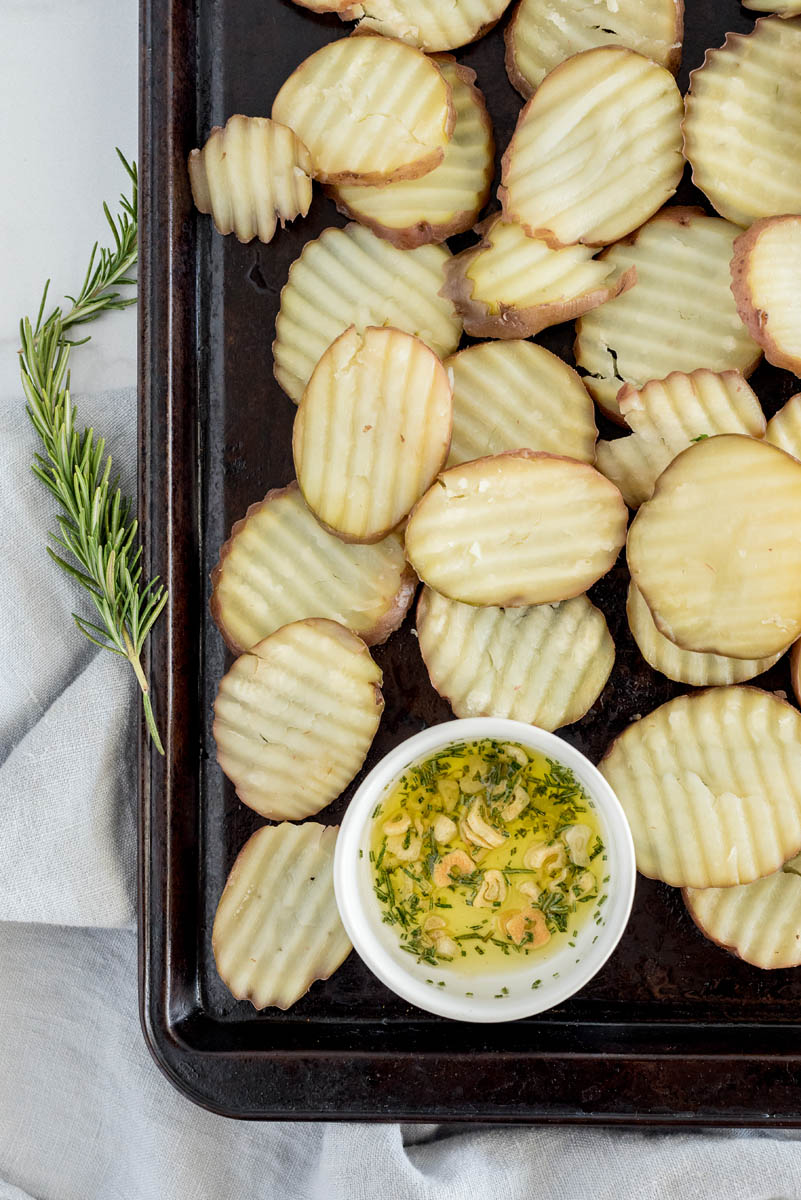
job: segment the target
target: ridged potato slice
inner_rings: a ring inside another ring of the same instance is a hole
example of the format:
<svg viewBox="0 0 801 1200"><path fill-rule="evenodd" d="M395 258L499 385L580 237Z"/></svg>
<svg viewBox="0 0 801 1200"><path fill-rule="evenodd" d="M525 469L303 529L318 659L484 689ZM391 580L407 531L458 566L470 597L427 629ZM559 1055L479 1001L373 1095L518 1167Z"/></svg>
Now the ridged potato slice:
<svg viewBox="0 0 801 1200"><path fill-rule="evenodd" d="M609 677L615 658L614 644L602 613L584 595L559 603L520 608L477 607L450 600L425 587L417 604L417 631L420 648L432 685L449 703L456 717L494 716L522 721L551 731L579 720L596 701Z"/></svg>
<svg viewBox="0 0 801 1200"><path fill-rule="evenodd" d="M608 250L603 257L612 261L619 272L635 267L638 279L630 291L578 319L574 352L577 366L587 374L584 382L600 407L614 420L621 421L616 396L625 382L639 388L651 379L663 379L675 370L687 373L703 367L717 372L735 368L747 377L761 358L761 350L741 323L731 291L730 262L738 227L695 208L676 206L664 209L630 237Z"/></svg>
<svg viewBox="0 0 801 1200"><path fill-rule="evenodd" d="M202 149L193 149L189 155L188 167L193 198L198 211L211 215L217 230L224 235L234 232L240 242L248 242L257 237L263 244L272 241L277 225L307 214L312 200L311 158L307 149L290 128L268 119L237 114L229 118L224 128L215 125Z"/></svg>
<svg viewBox="0 0 801 1200"><path fill-rule="evenodd" d="M679 454L658 478L653 497L642 505L628 532L627 554L630 571L661 633L684 649L748 659L764 658L782 651L801 634L801 463L769 443L737 434L723 434L700 441Z"/></svg>
<svg viewBox="0 0 801 1200"><path fill-rule="evenodd" d="M732 288L739 314L754 339L763 348L767 362L801 376L801 216L786 215L761 219L736 240L731 264Z"/></svg>
<svg viewBox="0 0 801 1200"><path fill-rule="evenodd" d="M383 676L363 641L338 623L325 619L311 618L287 624L240 656L221 680L215 701L213 732L217 748L217 763L234 785L241 801L263 816L275 820L298 820L316 813L334 800L360 770L379 724L384 705L380 687Z"/></svg>
<svg viewBox="0 0 801 1200"><path fill-rule="evenodd" d="M629 506L635 508L651 497L657 478L678 453L705 437L725 433L740 433L759 438L765 437L766 421L756 395L737 370L717 373L702 368L689 374L674 372L663 380L652 380L638 390L628 383L618 392L618 404L621 415L632 432L630 436L597 443L596 467L615 483Z"/></svg>
<svg viewBox="0 0 801 1200"><path fill-rule="evenodd" d="M448 466L521 448L563 455L590 463L594 461L597 432L592 401L577 373L562 360L543 347L524 340L489 342L470 346L447 359L444 364L453 376L454 422Z"/></svg>
<svg viewBox="0 0 801 1200"><path fill-rule="evenodd" d="M339 11L344 20L359 19L358 30L396 38L430 52L454 49L472 42L486 34L498 21L511 0L449 0L445 3L434 3L430 0L368 0L363 4L351 4L347 11Z"/></svg>
<svg viewBox="0 0 801 1200"><path fill-rule="evenodd" d="M752 660L682 650L658 631L646 602L632 581L628 590L626 611L631 632L643 657L652 668L674 681L699 687L727 685L746 682L767 670L777 662L782 653L760 659Z"/></svg>
<svg viewBox="0 0 801 1200"><path fill-rule="evenodd" d="M789 18L801 14L801 0L742 0L743 6L748 9L763 12L772 13L784 18Z"/></svg>
<svg viewBox="0 0 801 1200"><path fill-rule="evenodd" d="M370 327L362 334L352 326L327 349L314 371L299 406L293 428L293 453L299 486L309 507L324 526L347 542L374 543L387 536L407 515L444 465L450 445L453 416L452 385L441 360L419 339L395 329Z"/></svg>
<svg viewBox="0 0 801 1200"><path fill-rule="evenodd" d="M371 325L393 326L419 337L442 358L456 351L461 336L462 322L455 314L452 303L439 295L450 253L446 246L425 246L403 251L358 224L352 223L342 229L331 227L306 245L289 270L288 280L282 291L273 349L275 378L292 400L299 401L313 370L326 348L352 324L360 331Z"/></svg>
<svg viewBox="0 0 801 1200"><path fill-rule="evenodd" d="M494 142L491 123L482 93L475 86L475 72L457 63L447 55L435 59L451 89L456 118L453 134L441 164L420 179L399 181L378 187L333 186L329 189L338 209L401 248L408 249L430 243L437 243L471 228L487 200L494 170Z"/></svg>
<svg viewBox="0 0 801 1200"><path fill-rule="evenodd" d="M784 450L801 461L801 392L790 398L785 404L767 423L766 440Z"/></svg>
<svg viewBox="0 0 801 1200"><path fill-rule="evenodd" d="M416 505L406 526L406 554L421 579L442 594L468 604L513 607L554 602L580 595L611 568L626 537L626 509L618 490L590 465L571 459L522 449L476 460L446 470Z"/></svg>
<svg viewBox="0 0 801 1200"><path fill-rule="evenodd" d="M417 49L398 40L376 37L347 37L326 44L301 63L281 87L273 105L272 118L290 127L309 149L316 177L323 183L379 184L395 180L417 178L434 169L442 160L454 128L455 117L450 88L434 62Z"/></svg>
<svg viewBox="0 0 801 1200"><path fill-rule="evenodd" d="M677 887L732 887L770 874L801 849L801 715L791 705L757 688L739 686L714 688L673 699L628 727L611 745L599 766L623 806L633 834L638 871Z"/></svg>
<svg viewBox="0 0 801 1200"><path fill-rule="evenodd" d="M683 31L683 0L617 0L609 4L595 0L520 0L505 30L505 65L511 84L527 99L555 67L574 54L594 47L612 44L621 45L637 51L675 74L680 62Z"/></svg>
<svg viewBox="0 0 801 1200"><path fill-rule="evenodd" d="M758 20L751 35L728 34L722 49L708 49L703 65L691 74L683 125L685 154L692 167L693 181L721 215L741 226L748 226L758 219L797 211L801 192L801 71L801 20L768 17Z"/></svg>
<svg viewBox="0 0 801 1200"><path fill-rule="evenodd" d="M683 889L683 896L688 912L699 929L708 939L754 966L764 969L787 968L801 966L801 856L797 855L772 874L748 884L725 888Z"/></svg>
<svg viewBox="0 0 801 1200"><path fill-rule="evenodd" d="M249 999L257 1010L272 1006L286 1010L305 994L314 981L331 977L352 949L337 909L333 884L333 858L338 829L311 822L299 826L288 823L258 829L243 846L230 872L216 912L212 936L212 947L219 975L236 999Z"/></svg>
<svg viewBox="0 0 801 1200"><path fill-rule="evenodd" d="M407 563L401 538L396 533L371 546L348 545L322 528L306 504L295 481L286 487L269 491L263 500L249 507L244 518L235 523L212 575L211 613L228 647L235 653L244 652L289 622L309 617L328 618L345 626L370 645L380 644L401 624L414 596L418 579Z"/></svg>
<svg viewBox="0 0 801 1200"><path fill-rule="evenodd" d="M682 174L681 129L682 99L672 73L636 52L619 46L603 46L574 55L553 69L524 107L502 161L502 185L498 192L506 219L518 222L530 236L543 239L554 247L582 243L597 246L609 245L641 225L674 193Z"/></svg>
<svg viewBox="0 0 801 1200"><path fill-rule="evenodd" d="M613 298L633 285L637 276L634 268L618 274L613 263L605 259L593 259L593 248L578 244L554 250L540 239L529 237L519 224L503 221L499 214L490 217L475 229L482 236L479 244L454 256L446 265L443 295L451 299L457 312L463 318L466 332L474 337L517 338L532 336L549 326L569 320Z"/></svg>

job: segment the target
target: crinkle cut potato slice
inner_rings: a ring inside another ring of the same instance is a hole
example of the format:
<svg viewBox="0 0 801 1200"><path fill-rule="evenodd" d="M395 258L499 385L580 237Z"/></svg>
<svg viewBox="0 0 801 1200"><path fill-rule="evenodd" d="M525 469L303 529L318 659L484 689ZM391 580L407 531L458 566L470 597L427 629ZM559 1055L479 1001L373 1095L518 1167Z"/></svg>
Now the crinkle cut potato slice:
<svg viewBox="0 0 801 1200"><path fill-rule="evenodd" d="M453 376L454 423L448 466L521 448L562 455L590 463L594 463L597 432L593 402L577 373L561 359L543 347L526 340L486 342L468 347L447 359L444 364Z"/></svg>
<svg viewBox="0 0 801 1200"><path fill-rule="evenodd" d="M726 433L740 433L759 438L766 436L766 421L756 395L737 370L717 373L702 368L689 374L674 372L663 380L652 380L638 390L628 383L618 392L618 404L621 415L632 432L630 436L597 443L596 467L617 485L629 507L636 508L651 496L657 478L676 455L693 443L711 435Z"/></svg>
<svg viewBox="0 0 801 1200"><path fill-rule="evenodd" d="M681 649L658 631L648 607L635 584L631 581L628 591L626 611L631 632L643 657L652 668L674 681L699 687L727 685L747 682L767 670L779 660L781 653L761 659L751 660L695 652Z"/></svg>
<svg viewBox="0 0 801 1200"><path fill-rule="evenodd" d="M765 439L801 461L801 392L790 398L780 410L768 421Z"/></svg>
<svg viewBox="0 0 801 1200"><path fill-rule="evenodd" d="M403 251L358 224L352 223L342 229L331 227L306 245L290 268L287 282L282 290L273 349L275 376L282 389L298 403L316 365L329 345L352 324L362 332L367 326L389 325L421 338L441 359L457 350L463 323L455 314L452 303L439 295L450 253L446 246L427 245Z"/></svg>
<svg viewBox="0 0 801 1200"><path fill-rule="evenodd" d="M612 44L629 47L676 74L681 58L684 17L684 0L616 0L612 3L601 3L597 0L520 0L505 30L506 70L512 84L527 100L550 71L575 53L597 46Z"/></svg>
<svg viewBox="0 0 801 1200"><path fill-rule="evenodd" d="M683 126L685 155L692 167L693 181L722 216L741 226L748 226L758 219L798 211L801 188L801 70L801 20L772 16L758 20L751 34L728 34L723 48L707 50L703 66L691 73Z"/></svg>
<svg viewBox="0 0 801 1200"><path fill-rule="evenodd" d="M636 277L634 268L618 274L613 263L606 259L593 259L593 248L579 245L553 249L540 239L529 237L520 226L493 215L475 229L482 236L479 244L453 256L446 265L443 295L451 299L464 322L466 332L474 337L516 338L532 336L549 326L570 320L620 294L634 284Z"/></svg>
<svg viewBox="0 0 801 1200"><path fill-rule="evenodd" d="M224 235L234 232L240 242L248 242L257 237L263 244L272 241L277 225L307 214L312 200L312 163L308 150L290 128L265 118L236 115L229 118L224 128L215 125L203 147L191 151L187 162L194 202L200 212L211 215L217 230Z"/></svg>
<svg viewBox="0 0 801 1200"><path fill-rule="evenodd" d="M328 348L314 370L297 411L293 431L293 451L298 482L308 506L326 528L348 542L373 543L385 537L401 522L444 465L450 445L453 416L452 386L448 374L438 357L420 340L396 329L369 327L362 335L352 326Z"/></svg>
<svg viewBox="0 0 801 1200"><path fill-rule="evenodd" d="M502 161L502 185L498 192L506 219L518 222L531 237L541 238L553 247L582 243L599 247L618 240L646 221L675 191L682 174L681 127L682 99L672 73L636 52L619 46L603 46L574 55L552 70L523 109Z"/></svg>
<svg viewBox="0 0 801 1200"><path fill-rule="evenodd" d="M430 243L439 243L472 227L488 198L494 169L494 142L492 128L483 95L475 85L475 72L457 63L448 55L435 60L451 88L456 117L454 132L439 166L419 179L405 180L376 187L332 185L329 191L339 210L368 227L397 246L406 249Z"/></svg>
<svg viewBox="0 0 801 1200"><path fill-rule="evenodd" d="M242 848L230 872L216 912L212 935L212 947L219 975L236 999L247 999L259 1010L273 1005L285 1011L306 993L314 981L331 977L352 949L337 909L333 884L333 859L338 829L313 822L297 825L286 823L257 830Z"/></svg>
<svg viewBox="0 0 801 1200"><path fill-rule="evenodd" d="M427 0L368 0L363 4L352 4L346 11L338 10L343 20L359 19L358 30L396 38L430 52L454 49L472 42L486 34L498 21L511 0L448 0L444 3Z"/></svg>
<svg viewBox="0 0 801 1200"><path fill-rule="evenodd" d="M731 264L732 288L739 314L754 339L763 348L767 362L801 376L801 216L785 215L761 219L736 240Z"/></svg>
<svg viewBox="0 0 801 1200"><path fill-rule="evenodd" d="M652 379L665 379L672 371L690 372L703 367L716 371L737 369L747 378L761 358L761 350L741 322L731 290L730 260L738 228L722 219L708 216L700 208L672 206L661 211L633 235L607 250L603 257L612 261L618 271L636 268L637 282L628 292L579 318L576 327L575 358L589 391L608 417L621 423L616 396L625 382L639 388Z"/></svg>
<svg viewBox="0 0 801 1200"><path fill-rule="evenodd" d="M733 887L768 875L801 850L801 714L788 703L753 686L715 687L675 698L629 726L611 745L599 766L623 806L632 831L638 871L677 887Z"/></svg>
<svg viewBox="0 0 801 1200"><path fill-rule="evenodd" d="M596 701L610 676L616 649L602 613L584 595L555 604L509 609L461 604L425 587L417 604L417 631L420 648L433 686L448 701L457 718L488 716L514 719L552 731L581 719Z"/></svg>
<svg viewBox="0 0 801 1200"><path fill-rule="evenodd" d="M784 650L801 634L801 463L769 443L735 433L704 439L680 453L657 479L653 497L642 505L628 532L627 555L631 576L646 601L659 631L683 649L747 659L764 658Z"/></svg>
<svg viewBox="0 0 801 1200"><path fill-rule="evenodd" d="M787 968L801 966L801 855L797 855L772 874L748 884L725 888L683 889L683 896L688 912L702 934L714 943L754 966L764 969Z"/></svg>
<svg viewBox="0 0 801 1200"><path fill-rule="evenodd" d="M272 118L292 128L310 151L316 177L323 183L379 184L395 180L419 178L440 164L454 128L455 114L449 86L435 63L419 50L395 39L375 37L348 37L327 43L303 62L283 84L273 104Z"/></svg>
<svg viewBox="0 0 801 1200"><path fill-rule="evenodd" d="M407 556L423 582L449 598L470 604L509 607L555 602L582 594L612 567L626 536L626 508L617 489L589 465L572 459L521 449L463 464L444 471L411 512L405 535Z"/></svg>
<svg viewBox="0 0 801 1200"><path fill-rule="evenodd" d="M283 488L270 490L263 500L249 507L245 517L235 524L212 573L211 613L228 647L238 655L291 621L318 616L339 622L370 645L380 644L399 627L413 599L418 579L406 561L402 540L396 533L371 546L348 545L322 528L304 501L296 481Z"/></svg>
<svg viewBox="0 0 801 1200"><path fill-rule="evenodd" d="M337 797L361 768L377 729L384 706L380 688L382 675L362 639L331 620L312 618L287 624L238 658L220 682L214 706L215 714L213 729L219 766L232 782L241 801L263 816L275 820L299 820L318 812Z"/></svg>
<svg viewBox="0 0 801 1200"><path fill-rule="evenodd" d="M801 15L801 0L742 0L743 6L748 9L763 12L772 13L784 18L789 18L794 16Z"/></svg>

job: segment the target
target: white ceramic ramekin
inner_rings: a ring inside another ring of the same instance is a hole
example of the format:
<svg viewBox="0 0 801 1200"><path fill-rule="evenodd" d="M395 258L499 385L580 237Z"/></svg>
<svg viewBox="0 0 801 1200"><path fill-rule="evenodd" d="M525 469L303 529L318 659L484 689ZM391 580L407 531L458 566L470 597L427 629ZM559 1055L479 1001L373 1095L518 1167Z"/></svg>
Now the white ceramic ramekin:
<svg viewBox="0 0 801 1200"><path fill-rule="evenodd" d="M629 918L635 888L635 855L627 819L611 787L588 759L558 736L517 721L492 718L456 720L426 729L395 748L367 776L352 799L342 823L336 847L334 874L336 899L343 922L359 956L386 986L421 1009L449 1018L472 1022L498 1022L531 1016L558 1005L581 989L600 969L616 947ZM490 974L470 974L444 963L439 969L420 962L400 948L394 929L382 923L380 905L374 894L369 851L372 814L376 805L409 766L421 761L452 742L477 740L483 738L521 743L561 762L575 774L593 803L606 848L607 900L584 921L573 946L563 945L551 955L509 964Z"/></svg>

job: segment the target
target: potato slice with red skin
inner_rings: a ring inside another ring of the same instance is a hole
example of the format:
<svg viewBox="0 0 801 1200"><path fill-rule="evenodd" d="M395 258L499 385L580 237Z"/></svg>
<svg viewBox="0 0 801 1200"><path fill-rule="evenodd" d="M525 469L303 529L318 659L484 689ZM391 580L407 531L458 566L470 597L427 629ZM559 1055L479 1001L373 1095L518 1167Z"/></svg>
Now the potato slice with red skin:
<svg viewBox="0 0 801 1200"><path fill-rule="evenodd" d="M580 595L611 568L625 539L627 512L619 491L590 465L573 459L522 449L476 460L445 470L411 512L405 535L407 556L421 579L444 596L470 604L510 607L554 602Z"/></svg>
<svg viewBox="0 0 801 1200"><path fill-rule="evenodd" d="M731 265L732 289L740 316L754 339L763 348L767 362L801 376L801 215L785 215L761 219L735 240Z"/></svg>
<svg viewBox="0 0 801 1200"><path fill-rule="evenodd" d="M469 336L508 339L533 336L547 327L573 319L628 290L636 281L636 268L619 273L609 260L593 259L593 248L576 245L553 250L546 242L528 236L519 224L503 221L501 214L494 214L475 228L481 239L479 244L456 255L446 263L444 285L440 294L452 300Z"/></svg>
<svg viewBox="0 0 801 1200"><path fill-rule="evenodd" d="M270 119L236 114L229 118L224 128L215 125L203 147L189 152L188 167L193 198L198 211L211 215L217 230L224 235L234 232L239 242L248 242L257 237L263 243L271 242L277 226L307 214L312 200L312 163L308 150L290 128Z"/></svg>
<svg viewBox="0 0 801 1200"><path fill-rule="evenodd" d="M286 487L269 491L263 500L249 507L244 518L236 522L211 574L212 592L210 603L211 614L228 648L238 655L293 620L316 616L335 620L362 638L368 646L382 644L400 625L413 600L418 580L405 558L402 540L396 533L371 546L349 546L322 528L304 501L295 480Z"/></svg>
<svg viewBox="0 0 801 1200"><path fill-rule="evenodd" d="M275 820L299 820L318 812L336 798L361 768L376 732L384 706L381 690L382 674L362 640L334 621L312 618L287 624L238 658L220 682L214 705L215 716L213 730L219 766L233 783L240 799L262 816Z"/></svg>
<svg viewBox="0 0 801 1200"><path fill-rule="evenodd" d="M362 335L352 326L328 348L312 374L297 411L293 432L293 452L299 485L307 503L323 526L347 542L372 543L383 539L402 521L442 468L449 450L453 419L452 384L440 360L421 340L397 329L368 327Z"/></svg>
<svg viewBox="0 0 801 1200"><path fill-rule="evenodd" d="M553 69L524 107L502 161L502 184L498 193L506 219L519 222L529 236L541 238L554 248L579 243L601 247L622 238L652 216L676 190L684 165L681 147L682 98L672 74L637 52L618 46L603 46L574 55Z"/></svg>
<svg viewBox="0 0 801 1200"><path fill-rule="evenodd" d="M801 463L768 442L737 434L724 434L700 441L679 454L657 479L653 497L642 505L628 532L627 555L632 578L641 592L661 633L683 649L746 659L764 658L782 651L801 634Z"/></svg>
<svg viewBox="0 0 801 1200"><path fill-rule="evenodd" d="M272 117L293 129L309 150L317 179L324 183L379 184L395 180L419 178L440 164L454 128L455 115L450 88L435 63L419 50L395 39L375 37L351 37L329 42L302 62L283 84L273 104Z"/></svg>

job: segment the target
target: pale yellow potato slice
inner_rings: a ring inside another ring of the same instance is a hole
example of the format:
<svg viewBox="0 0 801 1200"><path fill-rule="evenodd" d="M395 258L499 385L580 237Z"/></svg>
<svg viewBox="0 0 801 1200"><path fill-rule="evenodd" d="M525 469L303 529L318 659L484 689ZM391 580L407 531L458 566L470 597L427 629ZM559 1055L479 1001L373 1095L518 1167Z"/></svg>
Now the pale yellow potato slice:
<svg viewBox="0 0 801 1200"><path fill-rule="evenodd" d="M361 768L379 724L384 705L380 688L382 675L363 641L338 623L325 619L311 618L285 625L238 658L218 685L213 729L219 765L234 785L240 800L263 816L275 820L298 820L316 813L336 798Z"/></svg>
<svg viewBox="0 0 801 1200"><path fill-rule="evenodd" d="M628 383L618 393L619 410L631 432L630 436L597 443L596 467L615 483L629 506L635 508L651 497L656 479L678 453L705 437L723 433L740 433L759 438L765 437L766 421L757 397L738 371L717 373L701 368L689 374L674 372L663 380L652 380L638 390Z"/></svg>
<svg viewBox="0 0 801 1200"><path fill-rule="evenodd" d="M591 466L577 460L521 449L458 465L443 472L411 512L405 535L407 555L421 580L447 597L470 604L513 607L554 602L580 595L611 568L626 537L626 508L618 490Z"/></svg>
<svg viewBox="0 0 801 1200"><path fill-rule="evenodd" d="M340 211L367 226L380 236L405 249L431 243L439 243L472 227L487 200L494 170L494 142L491 124L482 93L475 86L475 72L457 63L447 55L435 59L451 89L456 115L454 131L440 165L420 179L399 181L378 187L333 186L328 190Z"/></svg>
<svg viewBox="0 0 801 1200"><path fill-rule="evenodd" d="M203 147L190 151L188 167L193 198L198 211L211 215L217 230L224 235L234 232L240 242L250 242L254 237L267 244L273 239L277 225L307 214L312 200L311 158L307 149L290 128L268 119L237 114L229 118L224 128L215 125Z"/></svg>
<svg viewBox="0 0 801 1200"><path fill-rule="evenodd" d="M748 884L723 888L684 888L683 896L688 912L699 929L708 939L752 965L764 969L787 968L801 966L801 855L797 855L772 874Z"/></svg>
<svg viewBox="0 0 801 1200"><path fill-rule="evenodd" d="M638 871L677 887L732 887L768 875L801 850L801 714L786 702L753 686L716 687L675 698L632 724L613 742L599 765L624 809L633 835Z"/></svg>
<svg viewBox="0 0 801 1200"><path fill-rule="evenodd" d="M801 463L768 442L736 434L724 434L700 441L679 454L658 478L652 498L642 505L630 528L627 546L628 567L662 634L684 649L748 659L764 658L782 651L801 634Z"/></svg>
<svg viewBox="0 0 801 1200"><path fill-rule="evenodd" d="M691 73L684 124L684 152L692 167L694 182L721 215L741 226L748 226L758 219L797 211L801 192L801 155L798 150L801 135L801 20L768 17L758 20L751 35L729 33L722 48L707 50L703 66Z"/></svg>
<svg viewBox="0 0 801 1200"><path fill-rule="evenodd" d="M479 244L456 255L446 265L443 295L450 298L464 322L466 332L473 337L515 338L532 336L549 326L569 320L617 296L635 283L636 270L617 272L614 264L607 259L594 259L592 248L580 244L554 249L540 239L529 237L519 224L501 220L500 215L493 215L476 228L481 237Z"/></svg>
<svg viewBox="0 0 801 1200"><path fill-rule="evenodd" d="M370 327L362 334L352 326L327 349L315 369L299 405L293 429L293 453L299 486L306 501L320 523L347 542L372 543L383 539L403 520L445 463L450 444L453 418L452 386L447 371L437 356L419 339L395 329Z"/></svg>
<svg viewBox="0 0 801 1200"><path fill-rule="evenodd" d="M237 999L247 999L258 1009L274 1006L286 1011L318 980L329 978L353 949L338 914L333 885L333 860L338 828L311 822L300 825L287 823L259 828L244 845L231 870L217 908L212 933L212 947L219 976Z"/></svg>
<svg viewBox="0 0 801 1200"><path fill-rule="evenodd" d="M715 371L735 369L747 377L761 358L761 350L741 323L730 287L730 261L738 227L695 208L676 206L663 209L637 232L605 253L619 272L635 267L638 279L630 291L578 319L574 352L578 368L587 372L585 383L595 400L612 419L621 421L616 395L625 382L639 388L651 379L663 379L675 370L688 373L702 367Z"/></svg>
<svg viewBox="0 0 801 1200"><path fill-rule="evenodd" d="M447 465L452 466L477 458L522 448L563 455L590 463L594 461L597 432L592 401L577 373L556 355L529 340L487 342L471 346L448 358L444 365L452 373L454 406L453 434Z"/></svg>
<svg viewBox="0 0 801 1200"><path fill-rule="evenodd" d="M415 179L434 169L442 160L456 121L450 88L435 63L417 49L395 39L374 37L349 37L329 42L301 63L283 84L274 102L271 117L293 129L310 151L315 176L323 183L379 184L401 179Z"/></svg>
<svg viewBox="0 0 801 1200"><path fill-rule="evenodd" d="M616 654L603 614L584 595L558 603L519 608L477 607L448 599L425 587L417 604L417 631L420 648L433 686L448 702L458 718L488 716L515 719L552 731L581 719L596 701L611 674Z"/></svg>
<svg viewBox="0 0 801 1200"><path fill-rule="evenodd" d="M290 267L288 279L282 291L273 350L275 376L283 390L298 403L313 370L326 348L352 324L362 331L368 326L390 325L419 337L442 358L456 351L462 331L462 320L456 316L452 303L439 295L450 253L446 246L423 246L403 251L358 224L352 223L344 228L328 228L316 239L306 243L301 254Z"/></svg>
<svg viewBox="0 0 801 1200"><path fill-rule="evenodd" d="M767 362L801 376L801 216L786 215L761 219L736 240L731 264L732 288L740 316L756 342L763 348Z"/></svg>
<svg viewBox="0 0 801 1200"><path fill-rule="evenodd" d="M511 84L527 99L555 67L574 54L594 47L612 44L625 46L635 50L675 73L680 63L683 32L683 0L520 0L505 30L505 65Z"/></svg>
<svg viewBox="0 0 801 1200"><path fill-rule="evenodd" d="M519 222L530 236L545 239L553 248L581 242L599 247L617 240L642 224L674 193L682 174L681 127L682 99L672 73L637 52L618 46L603 46L574 55L553 69L524 107L502 161L502 185L498 191L506 219Z"/></svg>
<svg viewBox="0 0 801 1200"><path fill-rule="evenodd" d="M366 0L365 4L351 3L347 11L337 10L343 20L358 19L357 29L396 38L430 52L453 49L474 41L486 34L498 22L511 0L448 0L444 3L427 0Z"/></svg>
<svg viewBox="0 0 801 1200"><path fill-rule="evenodd" d="M761 659L751 660L695 652L681 649L658 631L646 602L632 581L628 590L626 611L631 632L643 657L652 668L674 681L700 687L743 683L766 671L779 660L781 653Z"/></svg>
<svg viewBox="0 0 801 1200"><path fill-rule="evenodd" d="M406 561L402 540L396 533L371 546L349 545L322 528L304 501L295 481L286 487L270 491L235 524L212 573L211 613L228 647L238 655L286 624L309 616L333 619L361 637L368 646L382 643L400 625L412 601L418 580Z"/></svg>
<svg viewBox="0 0 801 1200"><path fill-rule="evenodd" d="M775 14L786 19L801 14L801 0L742 0L743 6L748 9Z"/></svg>
<svg viewBox="0 0 801 1200"><path fill-rule="evenodd" d="M768 421L765 439L801 461L801 392L790 398L780 410Z"/></svg>

